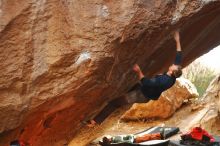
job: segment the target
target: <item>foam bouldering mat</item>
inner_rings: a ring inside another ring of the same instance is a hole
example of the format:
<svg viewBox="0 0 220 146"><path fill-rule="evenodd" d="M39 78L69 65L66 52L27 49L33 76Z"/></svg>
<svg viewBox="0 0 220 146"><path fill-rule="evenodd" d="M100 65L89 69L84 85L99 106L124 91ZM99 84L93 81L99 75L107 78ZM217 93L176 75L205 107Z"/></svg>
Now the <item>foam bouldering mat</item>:
<svg viewBox="0 0 220 146"><path fill-rule="evenodd" d="M178 133L179 132L179 128L177 127L161 127L155 126L157 127L152 127L146 130L139 132L133 135L138 136L140 136L146 134L160 133L161 132L164 130L164 138L166 139Z"/></svg>
<svg viewBox="0 0 220 146"><path fill-rule="evenodd" d="M180 145L180 141L170 141L169 146L185 146L181 144Z"/></svg>
<svg viewBox="0 0 220 146"><path fill-rule="evenodd" d="M169 146L169 140L152 140L148 141L140 143L115 143L103 145L101 146Z"/></svg>
<svg viewBox="0 0 220 146"><path fill-rule="evenodd" d="M140 146L168 146L169 142L169 140L151 140L149 141L144 142L137 144Z"/></svg>
<svg viewBox="0 0 220 146"><path fill-rule="evenodd" d="M190 145L186 145L180 144L180 141L170 141L169 146L192 146ZM216 142L214 146L220 146L220 137L218 136L214 136ZM193 146L195 146L194 144Z"/></svg>
<svg viewBox="0 0 220 146"><path fill-rule="evenodd" d="M164 134L164 138L166 139L178 133L179 132L179 128L175 127L163 127L155 126L157 127L152 127L142 131L134 134L134 136L141 136L147 134L151 134L163 132ZM124 143L112 143L104 146L168 146L169 142L169 140L151 140L149 141L148 141L140 143L128 143L122 142Z"/></svg>
<svg viewBox="0 0 220 146"><path fill-rule="evenodd" d="M179 143L181 142L177 141L170 141L169 146L197 146L195 145L185 145ZM220 143L216 142L214 142L216 143L211 146L220 146ZM205 146L205 145L204 144L204 146Z"/></svg>

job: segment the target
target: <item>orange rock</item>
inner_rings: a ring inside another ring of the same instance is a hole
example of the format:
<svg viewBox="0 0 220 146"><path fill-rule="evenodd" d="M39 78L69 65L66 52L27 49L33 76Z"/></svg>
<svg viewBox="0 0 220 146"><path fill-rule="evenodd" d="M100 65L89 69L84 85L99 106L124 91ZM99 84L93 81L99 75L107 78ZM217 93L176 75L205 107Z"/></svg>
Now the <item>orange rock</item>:
<svg viewBox="0 0 220 146"><path fill-rule="evenodd" d="M147 103L135 104L123 115L121 119L124 120L135 120L142 119L161 118L167 118L173 115L178 108L180 108L186 98L187 99L197 97L198 95L197 91L194 85L188 80L183 78L179 78L173 87L162 93L162 94L158 100L156 101L151 100L151 101Z"/></svg>
<svg viewBox="0 0 220 146"><path fill-rule="evenodd" d="M198 57L220 43L219 23L220 1L200 1L202 0L186 1L156 0L152 1L140 0L120 0L114 1L106 0L102 1L98 0L10 0L2 0L0 4L0 66L1 70L0 75L0 130L1 136L0 141L0 145L7 145L11 139L16 139L20 137L26 141L32 141L34 146L59 146L68 143L70 137L74 135L81 126L81 115L85 115L85 117L94 117L108 101L124 94L135 84L136 80L131 68L135 62L140 64L147 76L155 75L156 73L165 71L172 62L175 55L175 43L169 36L173 30L180 26L181 37L183 44L183 66L185 66ZM44 123L48 123L48 117L54 117L49 120L49 126L43 127ZM166 112L173 111L171 105ZM164 99L165 102L170 103Z"/></svg>

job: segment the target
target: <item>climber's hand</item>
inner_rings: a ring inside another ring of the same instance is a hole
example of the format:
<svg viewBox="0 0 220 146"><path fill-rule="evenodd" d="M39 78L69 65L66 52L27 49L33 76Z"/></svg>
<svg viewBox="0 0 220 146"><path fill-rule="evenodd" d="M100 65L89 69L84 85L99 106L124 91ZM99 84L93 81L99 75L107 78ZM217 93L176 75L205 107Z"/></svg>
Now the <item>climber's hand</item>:
<svg viewBox="0 0 220 146"><path fill-rule="evenodd" d="M135 64L133 67L133 71L138 72L140 72L140 68L138 64Z"/></svg>

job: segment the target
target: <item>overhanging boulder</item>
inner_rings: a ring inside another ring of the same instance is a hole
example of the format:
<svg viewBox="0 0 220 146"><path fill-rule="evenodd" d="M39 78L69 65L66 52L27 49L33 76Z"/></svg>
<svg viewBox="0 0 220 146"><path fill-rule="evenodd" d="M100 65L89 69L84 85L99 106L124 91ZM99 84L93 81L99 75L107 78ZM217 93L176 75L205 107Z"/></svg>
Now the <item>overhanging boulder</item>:
<svg viewBox="0 0 220 146"><path fill-rule="evenodd" d="M68 142L70 137L81 127L81 121L96 114L105 103L125 93L134 85L137 80L131 69L134 63L138 63L149 77L161 71L165 71L172 62L174 58L175 50L175 44L173 40L170 36L171 32L177 28L181 28L181 39L183 50L183 67L220 43L220 35L219 31L220 25L220 2L217 0L195 0L187 1L165 0L133 0L125 1L119 0L115 1L103 0L105 1L91 0L76 1L70 0L18 0L10 0L0 2L0 66L2 71L0 73L0 116L1 120L0 129L2 133L0 140L0 145L4 145L13 139L19 138L32 144L38 146L48 145L59 146Z"/></svg>

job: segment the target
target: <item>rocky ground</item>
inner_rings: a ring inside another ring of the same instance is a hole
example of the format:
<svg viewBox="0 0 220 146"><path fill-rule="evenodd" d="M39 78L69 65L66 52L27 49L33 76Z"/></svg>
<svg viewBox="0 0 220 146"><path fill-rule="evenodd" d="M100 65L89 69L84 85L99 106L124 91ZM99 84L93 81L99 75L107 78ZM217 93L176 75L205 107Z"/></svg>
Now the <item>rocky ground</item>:
<svg viewBox="0 0 220 146"><path fill-rule="evenodd" d="M127 109L129 107L124 107L118 110L111 114L111 116L106 119L101 125L98 125L92 128L88 128L87 126L84 126L79 132L72 140L69 145L70 146L89 146L94 145L90 142L104 135L114 135L125 134L136 133L153 126L164 124L167 126L172 126L179 127L181 131L181 132L185 132L192 127L199 124L203 117L207 112L210 108L211 107L206 107L204 108L205 105L199 104L200 105L192 104L187 104L182 106L182 108L177 111L172 117L165 120L152 120L142 121L124 122L120 122L120 118L124 113ZM211 122L213 123L207 127L207 125L203 122L202 122L205 129L205 127L213 134L215 134L220 135L220 123ZM173 139L179 139L179 138L178 134L177 136L173 137ZM214 129L212 128L215 127Z"/></svg>
<svg viewBox="0 0 220 146"><path fill-rule="evenodd" d="M180 127L180 133L170 139L179 139L179 134L186 132L190 129L195 126L200 126L205 129L210 133L214 135L220 135L220 122L219 109L220 89L219 91L220 76L217 76L210 84L205 94L201 97L197 98L193 98L187 102L182 104L181 108L180 108L170 117L166 119L137 120L128 122L123 122L120 118L127 114L125 113L133 108L129 106L125 106L119 109L114 112L100 125L96 125L95 127L91 128L84 126L72 140L69 144L69 146L89 146L96 145L98 139L104 135L112 135L129 134L133 134L144 130L150 127L164 124L168 126ZM174 86L173 89L177 87Z"/></svg>
<svg viewBox="0 0 220 146"><path fill-rule="evenodd" d="M89 146L93 144L89 143L99 137L101 137L104 135L114 135L127 134L136 133L153 126L164 124L167 126L173 126L181 128L181 132L185 132L191 127L198 124L200 120L201 117L206 113L207 109L207 108L203 109L199 109L195 111L192 111L192 107L191 104L186 104L188 105L185 105L179 110L170 118L165 120L154 120L142 121L124 122L120 122L120 118L123 114L126 111L127 107L124 107L116 111L100 125L98 125L92 128L88 128L87 126L84 126L80 131L72 140L69 145L70 146L83 146L87 145ZM220 134L220 127L215 127L219 130L216 134ZM178 138L178 136L174 138Z"/></svg>
<svg viewBox="0 0 220 146"><path fill-rule="evenodd" d="M135 63L139 64L148 77L164 72L173 62L175 55L175 42L171 36L174 30L180 29L181 43L183 50L183 58L182 67L186 66L194 60L216 46L220 44L220 0L215 0L94 0L0 0L0 66L1 70L0 75L0 146L6 146L13 140L18 139L26 142L34 146L63 146L81 129L80 122L86 118L96 116L102 108L110 101L123 95L133 87L137 80L131 68Z"/></svg>

